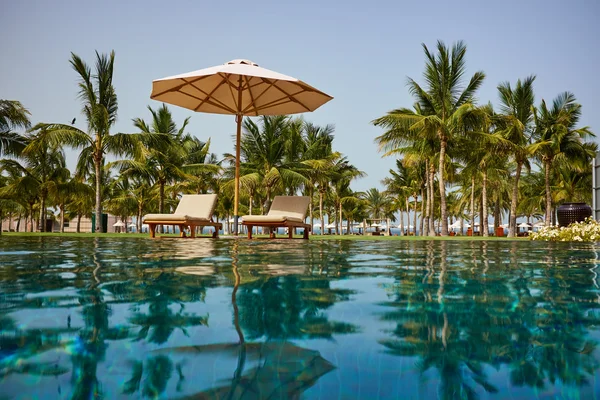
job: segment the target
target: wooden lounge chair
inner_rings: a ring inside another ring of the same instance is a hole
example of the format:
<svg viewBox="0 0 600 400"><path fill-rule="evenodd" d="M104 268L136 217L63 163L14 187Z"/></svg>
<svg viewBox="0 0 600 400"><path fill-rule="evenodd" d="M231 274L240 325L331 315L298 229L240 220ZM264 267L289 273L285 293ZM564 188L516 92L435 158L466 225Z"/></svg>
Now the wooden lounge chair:
<svg viewBox="0 0 600 400"><path fill-rule="evenodd" d="M180 227L181 237L186 237L185 230L189 226L191 233L191 238L195 238L196 227L200 227L211 226L215 228L215 232L212 234L213 238L217 238L219 230L222 228L222 224L212 220L213 211L216 203L217 194L205 194L203 195L183 195L174 213L172 214L149 214L143 217L143 223L148 224L151 238L155 238L155 230L157 225L176 225Z"/></svg>
<svg viewBox="0 0 600 400"><path fill-rule="evenodd" d="M308 234L311 228L310 224L304 222L307 210L311 199L307 196L275 196L267 215L247 215L243 216L242 225L248 226L248 239L252 239L252 228L255 226L260 226L272 228L284 227L288 227L288 236L291 240L293 236L293 229L297 227L305 228L303 238L308 239ZM276 236L271 232L271 239Z"/></svg>

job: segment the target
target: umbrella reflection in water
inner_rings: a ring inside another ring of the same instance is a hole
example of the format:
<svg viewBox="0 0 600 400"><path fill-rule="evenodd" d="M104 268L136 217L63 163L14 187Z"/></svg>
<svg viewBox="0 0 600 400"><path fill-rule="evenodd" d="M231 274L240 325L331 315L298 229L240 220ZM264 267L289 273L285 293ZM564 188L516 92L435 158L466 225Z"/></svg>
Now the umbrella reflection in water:
<svg viewBox="0 0 600 400"><path fill-rule="evenodd" d="M173 357L194 355L193 363L199 370L209 364L213 369L213 388L185 397L197 399L282 399L297 398L304 391L310 387L321 377L335 368L331 363L321 357L320 352L296 346L288 341L272 341L253 343L247 343L240 326L239 313L236 298L241 279L238 269L238 241L233 244L232 259L233 272L235 279L232 293L233 319L235 329L239 338L239 343L223 343L166 348L155 351L162 353L167 352ZM280 274L286 266L272 265L267 268L271 273ZM186 359L189 368L190 359Z"/></svg>

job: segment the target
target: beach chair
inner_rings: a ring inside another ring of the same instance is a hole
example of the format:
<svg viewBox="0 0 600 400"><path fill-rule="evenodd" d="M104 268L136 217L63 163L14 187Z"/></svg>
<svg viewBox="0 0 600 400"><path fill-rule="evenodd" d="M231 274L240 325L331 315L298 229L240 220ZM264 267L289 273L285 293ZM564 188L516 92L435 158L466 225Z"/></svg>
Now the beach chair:
<svg viewBox="0 0 600 400"><path fill-rule="evenodd" d="M273 228L288 227L288 236L291 240L293 236L293 229L299 227L304 228L304 232L303 239L309 239L308 235L311 228L310 224L304 222L310 202L309 196L275 196L267 215L244 215L242 224L248 227L248 239L252 239L252 227L259 226ZM271 232L271 239L276 236Z"/></svg>
<svg viewBox="0 0 600 400"><path fill-rule="evenodd" d="M213 211L216 203L217 194L203 194L201 195L183 195L174 213L172 214L149 214L143 217L143 222L149 226L150 236L155 239L155 230L157 225L177 225L181 231L180 237L186 237L185 229L189 227L191 232L190 237L195 239L196 227L212 226L216 229L212 236L217 239L219 230L222 228L222 224L212 220Z"/></svg>

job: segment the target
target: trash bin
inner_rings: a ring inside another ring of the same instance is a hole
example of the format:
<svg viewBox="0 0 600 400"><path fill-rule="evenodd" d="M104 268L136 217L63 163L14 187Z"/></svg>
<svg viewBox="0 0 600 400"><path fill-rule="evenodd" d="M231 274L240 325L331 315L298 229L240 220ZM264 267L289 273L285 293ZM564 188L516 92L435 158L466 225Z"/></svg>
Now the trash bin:
<svg viewBox="0 0 600 400"><path fill-rule="evenodd" d="M496 228L496 236L499 237L503 237L504 235L504 228L500 226Z"/></svg>

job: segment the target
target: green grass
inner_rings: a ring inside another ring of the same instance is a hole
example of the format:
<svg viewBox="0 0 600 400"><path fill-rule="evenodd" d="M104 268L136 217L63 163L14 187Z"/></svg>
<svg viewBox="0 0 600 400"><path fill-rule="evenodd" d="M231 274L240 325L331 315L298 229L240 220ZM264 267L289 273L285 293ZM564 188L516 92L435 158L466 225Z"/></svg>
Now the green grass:
<svg viewBox="0 0 600 400"><path fill-rule="evenodd" d="M511 238L501 237L461 236L443 237L439 236L433 237L411 236L399 236L345 235L311 235L310 240L366 240L370 241L374 240L385 241L409 240L413 241L417 240L456 241L477 241L490 240L499 241L528 240L528 237ZM150 239L149 234L129 233L72 233L12 232L2 232L1 236L12 237L38 237L42 236L61 237L99 237L129 239ZM180 236L177 234L157 234L157 237L168 237L175 238ZM253 235L253 237L265 239L267 235ZM287 235L282 234L277 236L278 239L286 239ZM222 238L231 237L228 235L221 235ZM297 235L293 238L298 239L303 236ZM239 237L246 238L245 234ZM203 237L209 237L205 234Z"/></svg>

